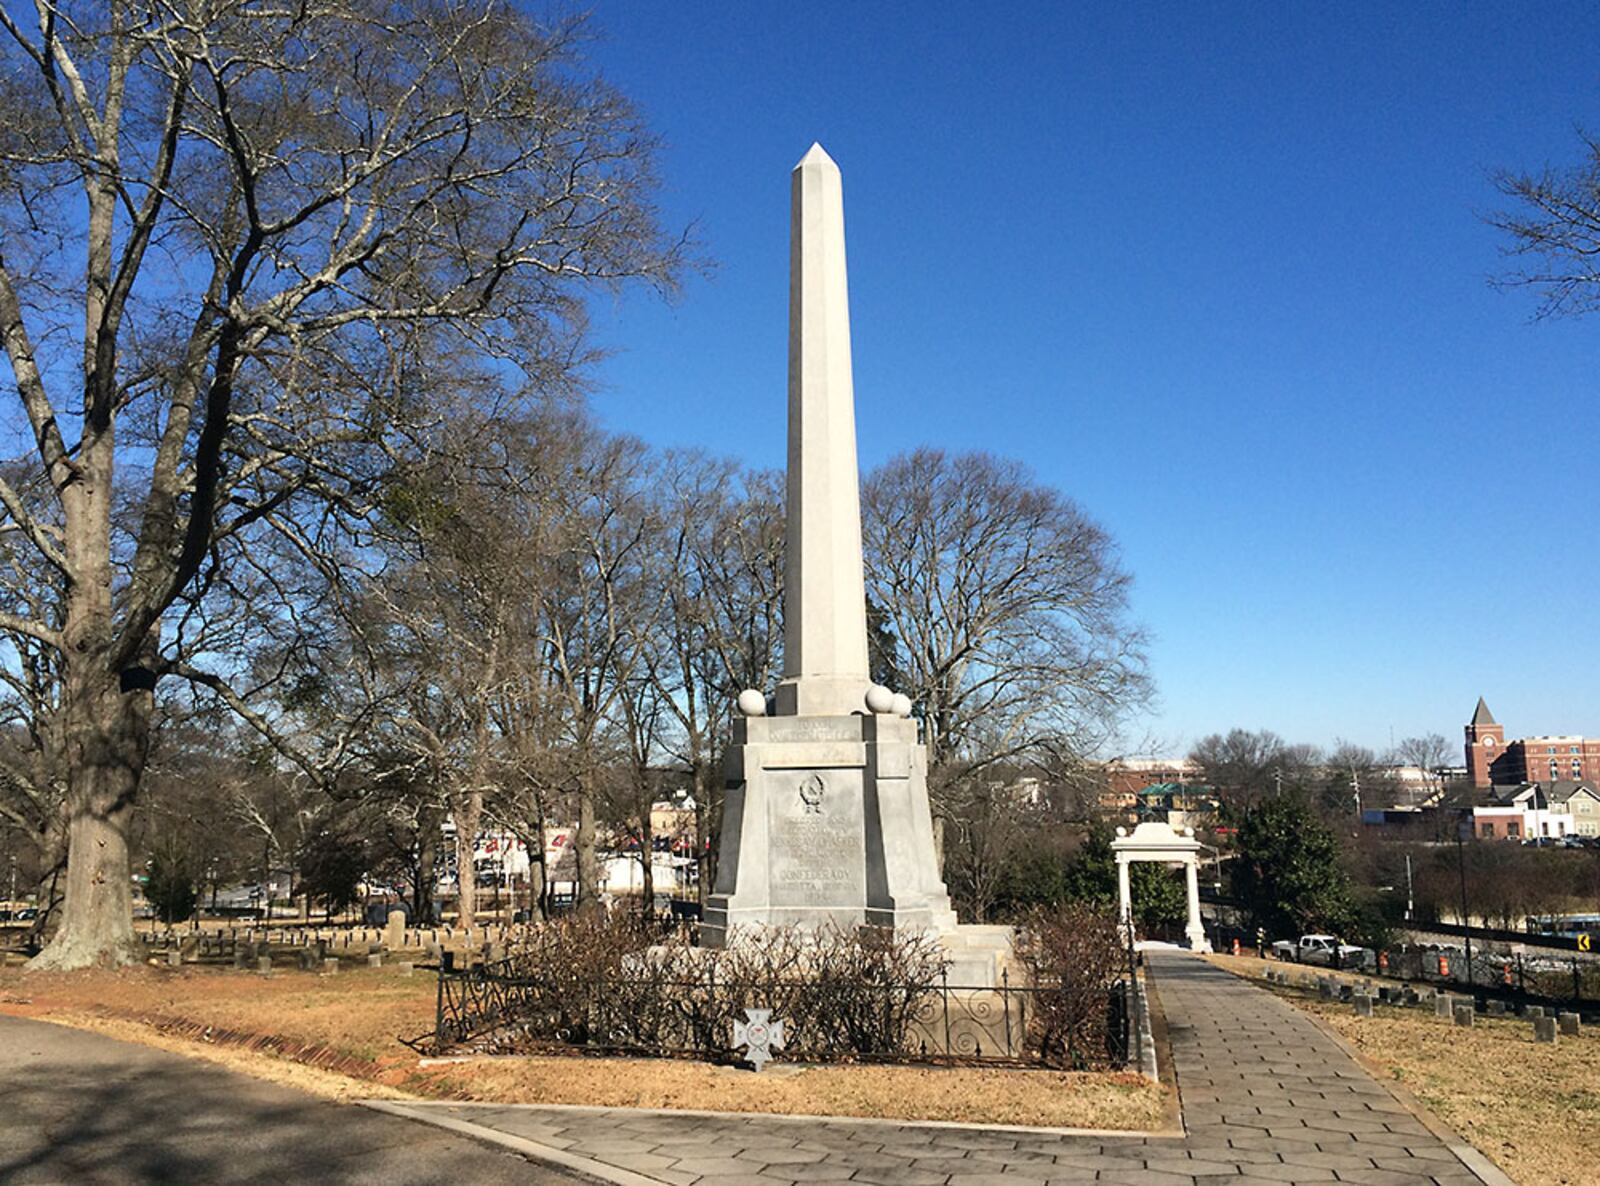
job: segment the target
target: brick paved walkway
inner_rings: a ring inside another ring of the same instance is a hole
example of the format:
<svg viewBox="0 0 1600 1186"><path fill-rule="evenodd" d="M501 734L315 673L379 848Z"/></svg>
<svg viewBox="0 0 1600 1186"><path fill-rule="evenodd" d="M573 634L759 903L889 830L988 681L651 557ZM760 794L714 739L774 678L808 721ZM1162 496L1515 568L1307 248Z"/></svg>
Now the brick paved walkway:
<svg viewBox="0 0 1600 1186"><path fill-rule="evenodd" d="M1043 1132L779 1118L692 1115L622 1109L397 1105L414 1116L490 1130L548 1149L592 1161L591 1170L613 1182L711 1186L848 1182L898 1186L1034 1186L1095 1182L1158 1186L1241 1181L1366 1183L1370 1186L1415 1186L1507 1181L1486 1164L1481 1178L1305 1015L1261 989L1186 953L1153 953L1150 959L1152 979L1166 1017L1186 1131L1183 1137L1068 1136Z"/></svg>

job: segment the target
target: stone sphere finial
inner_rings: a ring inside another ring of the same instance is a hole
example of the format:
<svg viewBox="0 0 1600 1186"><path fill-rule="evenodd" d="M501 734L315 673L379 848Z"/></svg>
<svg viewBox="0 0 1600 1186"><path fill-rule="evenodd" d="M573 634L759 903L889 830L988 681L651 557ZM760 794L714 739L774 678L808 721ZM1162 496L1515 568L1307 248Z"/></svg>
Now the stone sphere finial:
<svg viewBox="0 0 1600 1186"><path fill-rule="evenodd" d="M1127 834L1127 829L1122 826L1118 826L1115 830L1116 837L1125 837Z"/></svg>
<svg viewBox="0 0 1600 1186"><path fill-rule="evenodd" d="M895 693L893 697L892 711L900 717L910 717L913 706L910 697L903 693Z"/></svg>
<svg viewBox="0 0 1600 1186"><path fill-rule="evenodd" d="M737 708L742 715L749 717L757 717L766 715L767 707L765 695L756 689L745 689L738 694L737 701Z"/></svg>
<svg viewBox="0 0 1600 1186"><path fill-rule="evenodd" d="M893 711L895 697L891 690L881 685L874 684L869 687L865 694L865 702L868 709L874 714L887 714Z"/></svg>

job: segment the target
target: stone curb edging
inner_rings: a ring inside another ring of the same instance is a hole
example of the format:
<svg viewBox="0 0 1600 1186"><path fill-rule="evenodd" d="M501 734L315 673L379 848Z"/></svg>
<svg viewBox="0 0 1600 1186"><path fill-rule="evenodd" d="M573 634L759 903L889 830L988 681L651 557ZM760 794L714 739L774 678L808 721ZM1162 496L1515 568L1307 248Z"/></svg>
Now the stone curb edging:
<svg viewBox="0 0 1600 1186"><path fill-rule="evenodd" d="M511 1150L532 1159L572 1171L613 1186L661 1186L661 1180L577 1155L523 1138L447 1116L426 1115L426 1110L415 1110L412 1105L382 1100L366 1099L357 1102L363 1107L411 1121L433 1125L485 1144Z"/></svg>
<svg viewBox="0 0 1600 1186"><path fill-rule="evenodd" d="M1152 1083L1160 1084L1160 1074L1150 1015L1150 1001L1143 971L1133 977L1131 991L1133 998L1133 1013L1136 1023L1133 1035L1133 1051L1136 1057L1131 1061L1136 1062L1140 1074Z"/></svg>
<svg viewBox="0 0 1600 1186"><path fill-rule="evenodd" d="M503 1111L519 1109L600 1115L618 1113L651 1117L776 1122L845 1124L870 1127L923 1128L989 1133L1007 1133L1084 1138L1179 1139L1186 1134L1167 1130L1106 1129L977 1123L973 1122L793 1113L735 1112L710 1110L615 1107L550 1103L534 1104L510 1104L492 1101L416 1100L403 1102L399 1107L426 1110L448 1108L477 1108ZM385 1105L385 1110L395 1110L390 1101L373 1100L371 1106ZM369 1101L356 1101L365 1106Z"/></svg>
<svg viewBox="0 0 1600 1186"><path fill-rule="evenodd" d="M1164 1088L1163 1128L1149 1135L1164 1137L1187 1137L1187 1129L1183 1119L1180 1087L1177 1078L1176 1062L1172 1052L1165 1014L1152 978L1140 982L1145 991L1145 1000L1151 1032L1151 1055L1157 1067L1159 1084Z"/></svg>

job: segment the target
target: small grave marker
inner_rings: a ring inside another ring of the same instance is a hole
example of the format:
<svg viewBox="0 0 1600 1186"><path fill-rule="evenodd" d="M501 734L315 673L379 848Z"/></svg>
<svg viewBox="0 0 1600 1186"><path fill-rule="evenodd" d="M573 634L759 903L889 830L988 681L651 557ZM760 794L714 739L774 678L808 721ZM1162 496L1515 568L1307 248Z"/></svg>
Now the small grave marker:
<svg viewBox="0 0 1600 1186"><path fill-rule="evenodd" d="M747 1048L744 1056L759 1073L773 1056L772 1052L784 1048L784 1023L782 1019L771 1020L771 1010L746 1008L745 1012L747 1020L743 1022L737 1020L733 1022L733 1045L736 1049L742 1046Z"/></svg>

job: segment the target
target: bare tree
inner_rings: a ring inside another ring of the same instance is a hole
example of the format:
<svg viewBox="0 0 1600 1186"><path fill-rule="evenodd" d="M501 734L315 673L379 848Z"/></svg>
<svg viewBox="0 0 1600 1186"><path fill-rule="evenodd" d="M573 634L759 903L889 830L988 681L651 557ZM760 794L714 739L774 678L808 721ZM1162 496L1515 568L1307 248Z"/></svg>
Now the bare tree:
<svg viewBox="0 0 1600 1186"><path fill-rule="evenodd" d="M1451 751L1449 744L1443 736L1435 733L1416 737L1407 737L1394 746L1393 758L1397 763L1417 767L1422 773L1430 797L1437 796L1443 789L1443 777L1442 770L1448 763Z"/></svg>
<svg viewBox="0 0 1600 1186"><path fill-rule="evenodd" d="M1201 739L1191 749L1189 757L1200 767L1204 781L1214 789L1225 804L1238 810L1247 810L1263 798L1281 791L1287 778L1293 788L1297 767L1289 748L1280 736L1269 730L1252 731L1236 728L1225 734L1213 734Z"/></svg>
<svg viewBox="0 0 1600 1186"><path fill-rule="evenodd" d="M1532 287L1541 297L1537 316L1581 315L1600 308L1600 162L1600 139L1580 130L1584 158L1580 164L1565 168L1547 167L1536 172L1501 170L1492 177L1501 195L1516 203L1515 208L1489 214L1485 220L1509 236L1505 254L1526 262L1495 279L1500 287Z"/></svg>
<svg viewBox="0 0 1600 1186"><path fill-rule="evenodd" d="M868 598L893 630L908 695L920 706L935 773L974 769L1032 753L1048 741L1073 740L1087 753L1116 719L1148 697L1141 632L1126 619L1129 578L1118 565L1112 540L1073 503L1054 489L1037 484L1021 465L982 454L952 456L936 449L922 449L892 460L867 477L863 490L863 528Z"/></svg>
<svg viewBox="0 0 1600 1186"><path fill-rule="evenodd" d="M666 550L664 602L656 659L647 666L655 695L670 714L672 727L662 732L665 759L688 776L696 814L698 885L702 902L715 879L713 831L721 814L723 784L722 759L733 704L740 690L770 688L778 669L782 632L783 563L782 480L772 472L738 472L732 463L712 460L696 453L669 454L664 463L661 546Z"/></svg>
<svg viewBox="0 0 1600 1186"><path fill-rule="evenodd" d="M597 905L599 885L597 801L600 781L608 767L626 760L626 740L617 730L622 698L641 675L641 660L663 608L653 567L659 555L652 545L657 526L650 491L653 477L647 452L636 439L591 436L566 482L567 513L559 532L552 577L540 591L544 653L575 780L577 827L574 837L580 904Z"/></svg>
<svg viewBox="0 0 1600 1186"><path fill-rule="evenodd" d="M561 384L586 359L579 285L638 277L669 286L682 260L679 245L662 236L651 204L653 143L624 99L576 68L573 25L541 27L506 3L473 0L311 0L286 6L241 0L38 0L27 19L0 5L0 335L31 436L31 482L0 481L5 528L45 574L31 610L10 599L0 629L52 651L59 673L68 864L61 926L35 966L65 968L132 959L126 825L148 757L155 681L194 673L224 684L233 673L175 645L174 609L269 532L309 546L294 509L311 497L360 518L403 424L427 413L412 404L404 376L417 339L446 337L517 361L546 388ZM82 325L78 349L68 348L71 323Z"/></svg>

